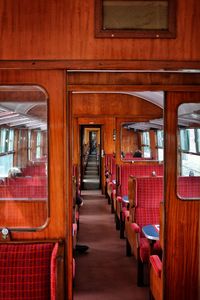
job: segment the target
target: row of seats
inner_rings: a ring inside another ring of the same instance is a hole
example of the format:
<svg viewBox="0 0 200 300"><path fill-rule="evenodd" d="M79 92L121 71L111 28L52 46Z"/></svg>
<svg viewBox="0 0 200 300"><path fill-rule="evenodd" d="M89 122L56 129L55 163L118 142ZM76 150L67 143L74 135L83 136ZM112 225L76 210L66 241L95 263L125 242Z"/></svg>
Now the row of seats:
<svg viewBox="0 0 200 300"><path fill-rule="evenodd" d="M2 184L7 185L20 185L27 186L25 185L38 186L47 186L47 176L28 176L26 177L22 177L6 178L1 181L1 186Z"/></svg>
<svg viewBox="0 0 200 300"><path fill-rule="evenodd" d="M126 237L126 254L128 255L133 254L137 260L138 270L138 285L142 286L144 283L144 272L145 266L149 267L149 261L150 263L150 290L155 299L162 299L162 244L160 241L153 243L153 247L150 247L150 243L144 236L142 232L142 227L149 224L161 224L163 219L163 211L161 210L164 199L163 190L164 192L163 173L163 165L159 164L147 164L139 162L134 164L129 164L127 163L120 166L116 166L116 185L110 185L116 189L106 196L111 197L110 200L114 208L116 223L116 228L120 230L120 237L122 238ZM200 198L200 192L199 177L185 177L181 176L178 178L177 191L173 191L181 198ZM162 240L162 226L160 225L160 240ZM126 197L124 196L128 196L128 202L122 200Z"/></svg>
<svg viewBox="0 0 200 300"><path fill-rule="evenodd" d="M46 163L42 162L43 163L34 164L21 169L22 173L22 176L45 176L46 174Z"/></svg>
<svg viewBox="0 0 200 300"><path fill-rule="evenodd" d="M137 261L138 270L137 277L138 286L144 286L144 268L148 266L150 254L150 247L149 242L142 232L142 227L149 224L159 224L160 220L160 204L163 200L163 177L137 177L131 176L129 179L129 187L130 191L129 196L129 210L123 211L123 220L125 224L125 231L127 247L126 246L127 255L133 254ZM157 254L161 255L161 248L159 242L154 243L152 251Z"/></svg>
<svg viewBox="0 0 200 300"><path fill-rule="evenodd" d="M48 193L47 186L42 186L18 185L0 185L0 198L5 198L14 199L18 198L35 199L47 199Z"/></svg>

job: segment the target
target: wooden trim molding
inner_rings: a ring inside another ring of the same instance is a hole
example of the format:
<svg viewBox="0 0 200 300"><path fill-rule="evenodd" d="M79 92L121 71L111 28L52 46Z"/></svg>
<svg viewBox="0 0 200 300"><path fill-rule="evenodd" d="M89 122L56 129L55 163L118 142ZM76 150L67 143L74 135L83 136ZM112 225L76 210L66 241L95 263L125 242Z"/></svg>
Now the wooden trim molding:
<svg viewBox="0 0 200 300"><path fill-rule="evenodd" d="M182 60L178 61L172 60L133 60L127 59L129 60L0 60L0 69L30 69L51 70L55 70L63 69L71 71L72 70L119 70L156 70L160 72L171 70L179 71L183 70L200 70L200 60L195 61L187 61Z"/></svg>

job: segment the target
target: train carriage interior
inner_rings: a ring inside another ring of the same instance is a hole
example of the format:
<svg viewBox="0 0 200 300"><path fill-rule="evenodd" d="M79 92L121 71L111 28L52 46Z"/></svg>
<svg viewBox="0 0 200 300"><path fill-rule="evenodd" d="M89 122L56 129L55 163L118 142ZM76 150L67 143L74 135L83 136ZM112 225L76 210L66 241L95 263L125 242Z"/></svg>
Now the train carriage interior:
<svg viewBox="0 0 200 300"><path fill-rule="evenodd" d="M200 75L199 28L200 2L196 0L148 0L108 1L102 0L88 1L50 0L46 1L2 0L0 4L0 111L0 300L122 300L200 300Z"/></svg>

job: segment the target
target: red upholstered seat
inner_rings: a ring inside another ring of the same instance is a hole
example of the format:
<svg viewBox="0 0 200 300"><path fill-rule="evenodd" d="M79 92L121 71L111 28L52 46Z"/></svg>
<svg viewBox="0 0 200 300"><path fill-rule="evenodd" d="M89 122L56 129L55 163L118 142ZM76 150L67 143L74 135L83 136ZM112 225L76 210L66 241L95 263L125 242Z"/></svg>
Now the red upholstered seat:
<svg viewBox="0 0 200 300"><path fill-rule="evenodd" d="M195 198L200 198L200 177L198 176L181 176L179 177L178 178L177 191L179 196L182 198L192 198L197 199Z"/></svg>
<svg viewBox="0 0 200 300"><path fill-rule="evenodd" d="M140 238L140 257L142 262L144 263L148 262L150 254L150 246L148 240L145 238Z"/></svg>
<svg viewBox="0 0 200 300"><path fill-rule="evenodd" d="M50 243L39 243L33 244L0 244L0 300L44 300L55 299L56 281L56 277L55 273L56 269L56 256L58 248L58 244Z"/></svg>
<svg viewBox="0 0 200 300"><path fill-rule="evenodd" d="M158 277L161 277L162 267L162 263L159 257L160 256L155 255L151 255L150 258L150 262L156 273Z"/></svg>
<svg viewBox="0 0 200 300"><path fill-rule="evenodd" d="M130 175L132 175L136 177L141 176L152 176L152 172L156 172L156 176L163 176L163 165L158 165L160 164L154 165L141 165L135 164L137 165L128 164L126 165L121 165L119 169L119 176L120 194L121 196L128 195L128 179Z"/></svg>

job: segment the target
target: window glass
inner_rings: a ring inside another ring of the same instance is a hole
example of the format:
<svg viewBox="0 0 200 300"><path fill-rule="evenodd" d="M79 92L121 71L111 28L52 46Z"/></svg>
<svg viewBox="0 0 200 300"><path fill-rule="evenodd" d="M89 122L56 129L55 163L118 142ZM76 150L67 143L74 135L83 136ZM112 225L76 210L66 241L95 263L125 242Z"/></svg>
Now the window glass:
<svg viewBox="0 0 200 300"><path fill-rule="evenodd" d="M162 148L163 148L163 147L164 141L163 143L164 139L164 134L163 130L157 130L157 147Z"/></svg>
<svg viewBox="0 0 200 300"><path fill-rule="evenodd" d="M36 230L44 227L49 216L48 195L48 168L47 113L47 94L42 88L35 86L20 86L18 87L0 86L0 122L1 126L0 131L0 228L5 227L11 230L14 228L22 230ZM21 100L26 98L26 101Z"/></svg>
<svg viewBox="0 0 200 300"><path fill-rule="evenodd" d="M200 129L195 129L195 135L196 149L197 152L200 153Z"/></svg>
<svg viewBox="0 0 200 300"><path fill-rule="evenodd" d="M8 151L13 151L14 149L14 131L15 130L11 129L9 131L9 140Z"/></svg>
<svg viewBox="0 0 200 300"><path fill-rule="evenodd" d="M200 117L200 103L184 103L179 106L178 111L178 136L177 141L178 141L177 164L177 176L178 174L177 183L177 194L179 198L184 199L200 199L200 156L199 149Z"/></svg>
<svg viewBox="0 0 200 300"><path fill-rule="evenodd" d="M163 37L175 37L175 30L176 0L130 0L126 1L114 0L106 1L108 0L96 0L96 15L95 19L96 27L96 37L152 37L156 38Z"/></svg>
<svg viewBox="0 0 200 300"><path fill-rule="evenodd" d="M37 138L36 153L36 157L37 159L41 157L41 133L39 130L37 133Z"/></svg>
<svg viewBox="0 0 200 300"><path fill-rule="evenodd" d="M150 158L151 156L150 141L150 136L148 131L146 131L142 133L142 151L145 159L146 158Z"/></svg>
<svg viewBox="0 0 200 300"><path fill-rule="evenodd" d="M157 130L157 143L158 159L159 161L163 161L164 157L164 149L163 151L164 145L164 131L162 130Z"/></svg>
<svg viewBox="0 0 200 300"><path fill-rule="evenodd" d="M103 25L105 29L167 29L168 23L167 17L168 5L168 1L103 1Z"/></svg>

